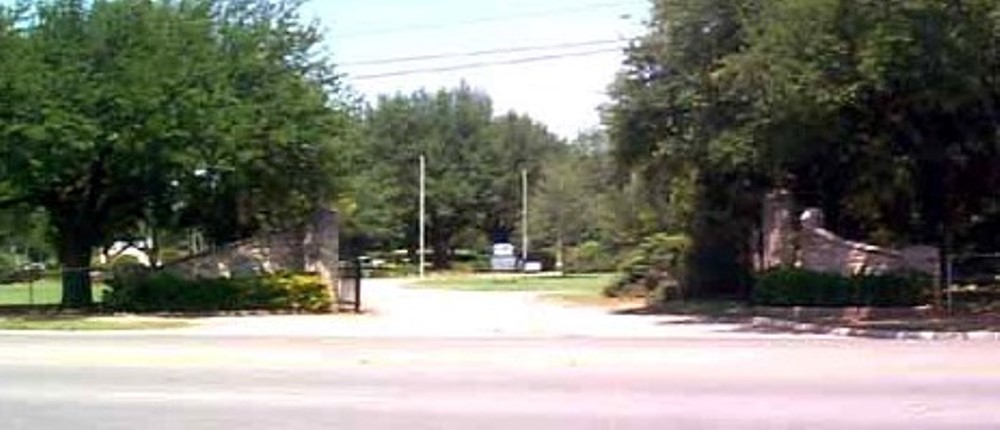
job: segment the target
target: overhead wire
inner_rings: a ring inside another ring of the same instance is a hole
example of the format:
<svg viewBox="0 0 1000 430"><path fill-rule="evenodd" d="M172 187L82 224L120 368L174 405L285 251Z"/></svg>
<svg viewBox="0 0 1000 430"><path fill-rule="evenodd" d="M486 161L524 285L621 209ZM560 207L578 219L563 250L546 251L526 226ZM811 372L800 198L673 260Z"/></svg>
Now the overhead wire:
<svg viewBox="0 0 1000 430"><path fill-rule="evenodd" d="M373 66L390 66L396 64L404 65L411 63L430 62L431 65L413 64L409 67L395 70L347 73L349 79L359 81L431 73L463 70L549 61L607 53L624 50L624 46L618 45L628 41L620 37L616 39L607 39L540 45L505 47L464 52L438 53L386 58L365 59L341 63L340 66L349 69L363 69ZM342 39L367 35L400 33L483 23L553 15L615 7L628 7L635 3L628 1L604 1L564 8L481 18L459 22L381 29L337 36ZM447 63L451 60L467 59L478 57L502 57L494 60L455 64L433 65L435 63ZM513 58L508 54L524 54L556 50L542 55L520 56ZM598 49L579 51L576 48L598 47Z"/></svg>
<svg viewBox="0 0 1000 430"><path fill-rule="evenodd" d="M519 58L452 65L409 69L375 73L354 75L355 76L347 75L351 80L358 81L421 74L439 72L443 72L511 65L557 60L567 58L581 57L614 52L620 52L622 48L616 47L614 48L606 48L575 52L543 55Z"/></svg>
<svg viewBox="0 0 1000 430"><path fill-rule="evenodd" d="M341 39L352 39L361 37L424 31L478 24L551 16L563 14L570 14L595 10L633 6L646 3L641 1L605 1L563 8L479 18L456 22L383 28L337 35Z"/></svg>
<svg viewBox="0 0 1000 430"><path fill-rule="evenodd" d="M623 43L622 39L605 39L599 40L542 45L511 47L453 53L430 54L414 56L400 57L358 61L342 63L339 65L347 67L380 65L415 62L421 61L486 56L502 54L520 53L536 51L543 51L606 45Z"/></svg>

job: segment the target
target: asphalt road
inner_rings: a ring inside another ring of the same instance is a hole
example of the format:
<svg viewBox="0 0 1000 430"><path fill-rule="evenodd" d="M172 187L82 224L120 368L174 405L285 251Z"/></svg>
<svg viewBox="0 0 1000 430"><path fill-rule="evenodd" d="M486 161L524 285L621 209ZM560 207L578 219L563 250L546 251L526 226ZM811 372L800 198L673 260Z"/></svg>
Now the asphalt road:
<svg viewBox="0 0 1000 430"><path fill-rule="evenodd" d="M115 335L83 337L0 335L0 421L4 429L388 429L622 429L715 428L806 429L884 428L1000 429L1000 345L968 343L917 343L847 339L625 339L526 338L522 339L360 339Z"/></svg>
<svg viewBox="0 0 1000 430"><path fill-rule="evenodd" d="M461 293L406 289L393 282L375 282L367 292L372 312L367 316L231 318L211 319L192 329L124 334L46 333L0 333L0 430L178 429L643 429L746 428L769 429L1000 429L1000 342L910 342L760 333L737 324L707 324L681 317L616 315L597 309L563 307L522 294Z"/></svg>

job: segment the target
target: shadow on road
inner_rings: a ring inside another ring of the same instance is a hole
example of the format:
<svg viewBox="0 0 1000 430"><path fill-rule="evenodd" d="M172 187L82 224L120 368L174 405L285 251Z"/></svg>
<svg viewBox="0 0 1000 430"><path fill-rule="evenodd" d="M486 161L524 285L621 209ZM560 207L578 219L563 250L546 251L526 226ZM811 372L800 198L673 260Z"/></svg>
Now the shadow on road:
<svg viewBox="0 0 1000 430"><path fill-rule="evenodd" d="M614 315L654 315L675 317L656 322L662 326L677 326L707 324L727 325L724 331L750 333L775 334L828 334L836 328L843 328L887 332L937 332L964 333L982 331L1000 331L1000 315L994 314L955 315L948 317L932 317L902 309L872 309L867 312L860 308L842 309L828 309L756 308L732 301L693 301L650 305L613 311ZM766 321L782 321L786 324L770 324Z"/></svg>

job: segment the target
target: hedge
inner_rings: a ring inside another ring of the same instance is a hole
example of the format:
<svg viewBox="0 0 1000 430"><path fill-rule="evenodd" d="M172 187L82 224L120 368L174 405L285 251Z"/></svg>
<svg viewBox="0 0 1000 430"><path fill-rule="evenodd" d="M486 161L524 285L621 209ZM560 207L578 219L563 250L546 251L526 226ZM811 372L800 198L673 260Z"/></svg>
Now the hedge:
<svg viewBox="0 0 1000 430"><path fill-rule="evenodd" d="M330 312L333 299L328 289L316 275L286 273L254 278L210 279L188 280L166 272L141 275L117 277L108 282L109 288L105 293L102 304L110 311L125 312L204 312L250 310L287 311L314 313Z"/></svg>
<svg viewBox="0 0 1000 430"><path fill-rule="evenodd" d="M927 279L918 275L902 274L867 275L848 277L835 274L819 273L801 269L789 268L769 271L758 275L754 288L752 297L754 304L768 306L804 306L827 307L859 306L872 307L906 307L925 304L927 296L926 291L929 284Z"/></svg>

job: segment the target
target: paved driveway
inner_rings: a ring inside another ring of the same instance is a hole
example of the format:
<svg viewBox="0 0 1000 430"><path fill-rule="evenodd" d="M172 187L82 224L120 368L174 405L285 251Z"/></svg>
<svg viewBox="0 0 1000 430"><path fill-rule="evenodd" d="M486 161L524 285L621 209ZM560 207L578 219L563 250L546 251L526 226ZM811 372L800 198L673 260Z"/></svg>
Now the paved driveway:
<svg viewBox="0 0 1000 430"><path fill-rule="evenodd" d="M798 335L762 335L737 324L696 324L691 318L675 316L615 315L606 309L562 304L549 300L543 300L538 293L514 292L469 292L406 287L406 281L390 279L365 280L363 300L367 314L358 316L292 316L207 319L200 327L188 330L191 334L218 334L356 337L578 337L601 338L694 338L803 337Z"/></svg>

